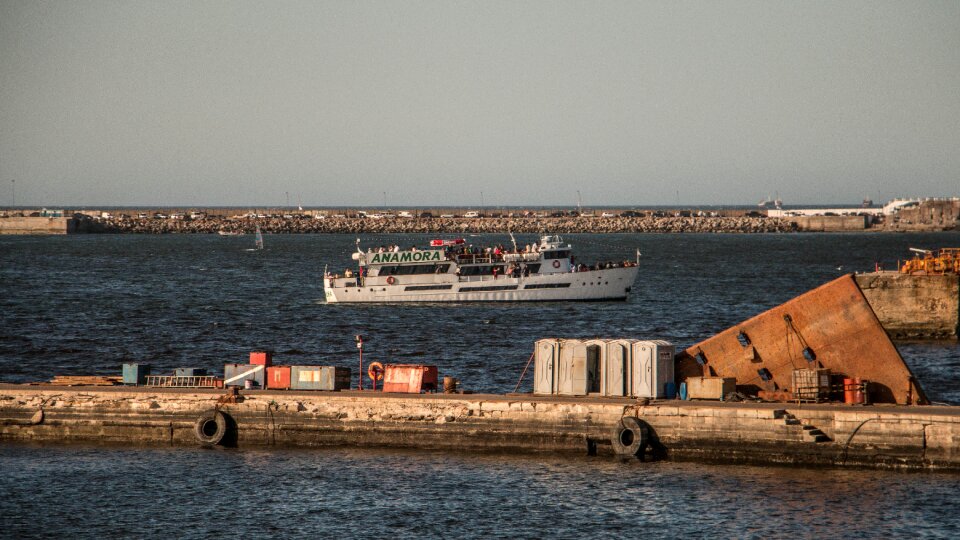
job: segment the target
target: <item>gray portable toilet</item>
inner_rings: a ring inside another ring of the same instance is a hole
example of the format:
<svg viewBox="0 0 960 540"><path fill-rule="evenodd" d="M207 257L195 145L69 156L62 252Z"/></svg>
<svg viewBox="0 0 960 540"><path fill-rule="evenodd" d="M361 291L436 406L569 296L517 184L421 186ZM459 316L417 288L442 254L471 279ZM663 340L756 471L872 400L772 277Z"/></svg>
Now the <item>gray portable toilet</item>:
<svg viewBox="0 0 960 540"><path fill-rule="evenodd" d="M604 356L601 394L605 396L629 396L631 391L630 381L631 377L631 358L632 344L637 340L623 339L611 339L604 342Z"/></svg>
<svg viewBox="0 0 960 540"><path fill-rule="evenodd" d="M661 398L666 396L666 382L674 382L674 360L675 348L671 343L659 340L639 341L632 343L631 396L636 397Z"/></svg>
<svg viewBox="0 0 960 540"><path fill-rule="evenodd" d="M559 340L555 338L536 340L535 348L534 394L539 394L550 395L556 393L556 375L557 371L556 367L558 358Z"/></svg>
<svg viewBox="0 0 960 540"><path fill-rule="evenodd" d="M603 363L603 341L596 339L587 340L571 339L562 342L560 350L560 364L568 370L562 380L569 381L566 385L561 384L561 394L575 396L584 396L588 394L600 394L601 367Z"/></svg>
<svg viewBox="0 0 960 540"><path fill-rule="evenodd" d="M581 346L581 341L574 339L567 340L563 339L558 339L557 351L556 372L554 391L555 394L564 395L576 395L575 390L574 373L575 369L574 354L576 348Z"/></svg>

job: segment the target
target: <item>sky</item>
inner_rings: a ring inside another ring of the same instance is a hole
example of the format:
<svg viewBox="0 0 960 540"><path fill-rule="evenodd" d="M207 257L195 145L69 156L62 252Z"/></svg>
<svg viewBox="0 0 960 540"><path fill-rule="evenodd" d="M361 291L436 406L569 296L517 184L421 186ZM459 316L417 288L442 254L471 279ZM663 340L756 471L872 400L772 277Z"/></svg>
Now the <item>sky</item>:
<svg viewBox="0 0 960 540"><path fill-rule="evenodd" d="M0 205L68 206L169 205L222 206L440 206L607 205L616 206L753 204L766 197L781 197L786 204L856 204L863 198L960 196L960 3L956 1L474 1L100 1L0 0Z"/></svg>

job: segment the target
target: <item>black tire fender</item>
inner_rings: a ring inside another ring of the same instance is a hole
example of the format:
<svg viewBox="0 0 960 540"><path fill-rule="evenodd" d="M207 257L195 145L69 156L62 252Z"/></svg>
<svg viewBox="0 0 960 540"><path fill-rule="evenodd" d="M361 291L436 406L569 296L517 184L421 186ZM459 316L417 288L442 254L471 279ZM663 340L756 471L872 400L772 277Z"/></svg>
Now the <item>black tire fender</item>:
<svg viewBox="0 0 960 540"><path fill-rule="evenodd" d="M201 444L213 446L221 443L228 431L228 424L226 416L218 410L211 410L201 415L195 423L194 429L196 438Z"/></svg>
<svg viewBox="0 0 960 540"><path fill-rule="evenodd" d="M636 417L623 417L613 432L611 439L612 447L615 454L622 456L640 456L649 444L649 432L647 426Z"/></svg>

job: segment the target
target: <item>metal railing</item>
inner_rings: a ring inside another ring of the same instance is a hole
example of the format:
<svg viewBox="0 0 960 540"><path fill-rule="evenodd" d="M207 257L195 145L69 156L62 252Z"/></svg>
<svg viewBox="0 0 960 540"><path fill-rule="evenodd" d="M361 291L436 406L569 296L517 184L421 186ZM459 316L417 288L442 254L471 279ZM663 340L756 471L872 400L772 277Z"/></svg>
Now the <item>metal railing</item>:
<svg viewBox="0 0 960 540"><path fill-rule="evenodd" d="M213 388L217 387L218 378L213 376L147 376L145 386L158 387L185 388Z"/></svg>

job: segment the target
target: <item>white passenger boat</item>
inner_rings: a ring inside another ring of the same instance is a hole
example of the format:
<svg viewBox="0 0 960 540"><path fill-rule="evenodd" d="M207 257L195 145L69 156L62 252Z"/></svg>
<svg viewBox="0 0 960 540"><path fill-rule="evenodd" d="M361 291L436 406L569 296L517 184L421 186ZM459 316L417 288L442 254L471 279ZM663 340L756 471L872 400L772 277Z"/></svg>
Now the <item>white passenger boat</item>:
<svg viewBox="0 0 960 540"><path fill-rule="evenodd" d="M363 249L358 246L353 258L358 264L357 271L347 270L342 275L325 271L324 287L326 302L425 302L625 300L630 292L638 273L639 250L636 261L603 262L588 266L577 262L571 253L571 246L555 235L541 237L538 244L520 248L504 249L499 247L480 249L465 245L463 240L433 240L429 248L403 251Z"/></svg>

